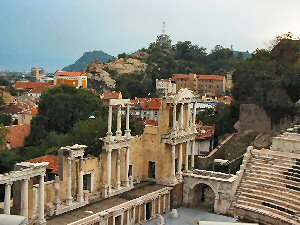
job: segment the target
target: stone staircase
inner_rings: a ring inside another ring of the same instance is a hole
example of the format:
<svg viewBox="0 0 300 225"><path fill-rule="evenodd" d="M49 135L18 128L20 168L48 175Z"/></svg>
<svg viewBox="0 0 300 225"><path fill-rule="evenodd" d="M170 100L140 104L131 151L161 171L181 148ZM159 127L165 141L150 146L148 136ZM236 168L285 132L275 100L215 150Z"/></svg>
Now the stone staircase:
<svg viewBox="0 0 300 225"><path fill-rule="evenodd" d="M239 186L236 192L230 207L229 214L242 218L246 218L258 222L266 224L287 225L287 224L300 225L300 154L282 153L277 151L263 150L252 150L250 159L247 165Z"/></svg>

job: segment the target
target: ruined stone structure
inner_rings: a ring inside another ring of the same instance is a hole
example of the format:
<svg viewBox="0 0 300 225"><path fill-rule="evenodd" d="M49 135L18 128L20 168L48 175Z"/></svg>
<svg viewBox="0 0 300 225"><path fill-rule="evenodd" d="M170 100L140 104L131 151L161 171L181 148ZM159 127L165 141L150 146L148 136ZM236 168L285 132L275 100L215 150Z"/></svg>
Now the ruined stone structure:
<svg viewBox="0 0 300 225"><path fill-rule="evenodd" d="M131 136L129 120L131 104L129 99L119 99L111 100L109 104L108 129L106 137L102 138L103 144L103 150L99 157L88 156L84 154L86 146L76 144L72 146L61 147L58 151L58 174L53 181L44 181L47 163L22 163L16 164L15 170L7 174L0 175L0 184L5 184L4 214L10 214L10 197L12 181L14 190L12 214L27 216L29 224L51 224L97 224L106 225L141 224L148 220L168 211L172 208L180 205L200 207L222 214L230 213L236 216L254 218L249 214L254 213L264 216L263 221L272 222L267 218L276 218L283 222L297 221L298 210L296 202L288 205L284 203L284 198L297 200L297 193L300 189L296 175L300 161L299 144L299 134L286 133L273 141L272 150L264 150L259 152L250 147L245 154L240 170L234 175L195 169L194 161L196 124L196 111L194 95L189 89L181 89L177 95L171 95L163 97L159 116L158 125L146 125L144 132L141 136ZM260 192L265 193L265 189L253 189L258 182L274 189L274 193L263 196ZM117 108L116 133L112 133L113 108ZM126 129L121 128L122 109L126 110ZM278 192L286 194L279 201L274 198ZM255 198L246 194L251 191L254 193ZM271 217L265 216L265 212L272 212ZM262 197L269 205L262 204ZM290 187L284 187L283 180ZM262 169L261 177L257 177ZM275 177L279 183L274 183ZM285 206L288 210L282 211Z"/></svg>

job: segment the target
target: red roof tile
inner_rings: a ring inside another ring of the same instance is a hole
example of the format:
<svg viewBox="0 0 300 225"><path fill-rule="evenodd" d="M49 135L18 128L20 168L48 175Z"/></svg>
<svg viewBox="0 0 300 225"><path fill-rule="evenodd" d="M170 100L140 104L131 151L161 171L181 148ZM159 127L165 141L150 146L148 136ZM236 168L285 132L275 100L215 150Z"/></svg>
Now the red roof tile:
<svg viewBox="0 0 300 225"><path fill-rule="evenodd" d="M171 79L171 80L184 79L188 79L190 75L186 74L173 74L172 78Z"/></svg>
<svg viewBox="0 0 300 225"><path fill-rule="evenodd" d="M7 126L9 132L7 135L5 140L10 143L10 147L13 149L14 148L20 147L24 147L25 139L29 134L30 132L30 125L26 124L21 124L23 125L17 125Z"/></svg>
<svg viewBox="0 0 300 225"><path fill-rule="evenodd" d="M114 92L105 92L101 95L101 99L105 100L110 99L119 99L120 93L121 92L112 91Z"/></svg>
<svg viewBox="0 0 300 225"><path fill-rule="evenodd" d="M199 140L204 140L208 138L212 138L214 137L215 127L213 126L205 126L200 124L200 125L197 126L197 130L198 132L196 136L196 139Z"/></svg>
<svg viewBox="0 0 300 225"><path fill-rule="evenodd" d="M141 103L140 105L142 109L147 110L159 110L161 105L161 99L154 98L152 99L152 98L147 101Z"/></svg>
<svg viewBox="0 0 300 225"><path fill-rule="evenodd" d="M27 90L36 88L47 87L52 86L51 84L44 82L22 82L19 81L15 82L15 87L16 89L20 89Z"/></svg>
<svg viewBox="0 0 300 225"><path fill-rule="evenodd" d="M34 158L27 161L33 163L49 162L49 163L46 168L51 170L50 173L58 174L58 157L54 155L45 155L47 156L43 156L36 158Z"/></svg>
<svg viewBox="0 0 300 225"><path fill-rule="evenodd" d="M148 120L144 120L143 123L145 125L157 126L157 122L153 119L146 119Z"/></svg>
<svg viewBox="0 0 300 225"><path fill-rule="evenodd" d="M32 93L39 93L40 94L44 91L51 88L54 88L54 85L49 85L51 86L44 86L36 87L29 92Z"/></svg>
<svg viewBox="0 0 300 225"><path fill-rule="evenodd" d="M197 78L200 80L218 80L222 81L224 78L224 76L218 75L197 75Z"/></svg>
<svg viewBox="0 0 300 225"><path fill-rule="evenodd" d="M70 72L66 71L57 71L56 70L55 75L62 76L83 76L84 74L83 72L79 71Z"/></svg>
<svg viewBox="0 0 300 225"><path fill-rule="evenodd" d="M36 115L38 114L38 107L36 107L29 110L23 111L22 110L21 114L25 114Z"/></svg>

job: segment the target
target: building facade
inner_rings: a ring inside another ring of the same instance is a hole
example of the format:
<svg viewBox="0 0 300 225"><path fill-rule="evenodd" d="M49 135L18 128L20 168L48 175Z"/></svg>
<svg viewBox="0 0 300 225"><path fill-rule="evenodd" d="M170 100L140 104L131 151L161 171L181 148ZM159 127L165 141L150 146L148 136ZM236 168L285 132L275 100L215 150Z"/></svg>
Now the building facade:
<svg viewBox="0 0 300 225"><path fill-rule="evenodd" d="M54 85L66 84L77 88L87 88L87 78L86 74L80 71L74 72L60 71L56 71L54 75Z"/></svg>

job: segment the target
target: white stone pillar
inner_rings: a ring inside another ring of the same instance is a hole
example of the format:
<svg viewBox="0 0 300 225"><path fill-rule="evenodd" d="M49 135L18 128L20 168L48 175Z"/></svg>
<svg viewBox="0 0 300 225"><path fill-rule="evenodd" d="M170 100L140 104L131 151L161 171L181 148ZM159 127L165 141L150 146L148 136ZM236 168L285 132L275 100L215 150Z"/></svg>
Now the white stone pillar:
<svg viewBox="0 0 300 225"><path fill-rule="evenodd" d="M117 152L117 163L116 178L116 189L117 189L119 190L121 186L120 177L120 159L121 149L118 149Z"/></svg>
<svg viewBox="0 0 300 225"><path fill-rule="evenodd" d="M126 224L129 225L130 223L130 211L132 209L127 210L126 214L127 212L127 220Z"/></svg>
<svg viewBox="0 0 300 225"><path fill-rule="evenodd" d="M176 149L176 145L172 145L172 151L171 155L172 153L171 161L172 165L171 170L171 181L172 183L176 182L176 178L175 174L176 175L175 160Z"/></svg>
<svg viewBox="0 0 300 225"><path fill-rule="evenodd" d="M108 130L107 135L110 136L112 135L112 107L113 106L109 105L109 109L108 120Z"/></svg>
<svg viewBox="0 0 300 225"><path fill-rule="evenodd" d="M84 201L83 194L83 159L81 156L79 159L79 166L78 181L78 190L77 201L82 202Z"/></svg>
<svg viewBox="0 0 300 225"><path fill-rule="evenodd" d="M195 145L195 141L194 139L192 143L191 156L191 166L190 170L192 171L194 168L194 159Z"/></svg>
<svg viewBox="0 0 300 225"><path fill-rule="evenodd" d="M59 176L55 176L55 181L54 185L55 189L55 201L54 201L56 209L58 209L59 208L61 203L60 198L60 189Z"/></svg>
<svg viewBox="0 0 300 225"><path fill-rule="evenodd" d="M183 102L180 106L180 129L183 130L183 126L184 116L184 105Z"/></svg>
<svg viewBox="0 0 300 225"><path fill-rule="evenodd" d="M163 198L163 212L167 211L166 210L166 195L164 195Z"/></svg>
<svg viewBox="0 0 300 225"><path fill-rule="evenodd" d="M128 188L130 184L129 181L128 175L129 171L130 157L130 147L127 147L126 150L126 160L125 175L125 179L126 185Z"/></svg>
<svg viewBox="0 0 300 225"><path fill-rule="evenodd" d="M121 135L122 137L121 124L121 115L122 117L121 112L122 106L120 105L118 106L117 119L117 127L116 136L120 137Z"/></svg>
<svg viewBox="0 0 300 225"><path fill-rule="evenodd" d="M195 127L196 121L196 103L194 103L193 108L193 121L192 122L194 127Z"/></svg>
<svg viewBox="0 0 300 225"><path fill-rule="evenodd" d="M179 153L178 167L179 181L181 182L183 178L182 177L182 143L180 144Z"/></svg>
<svg viewBox="0 0 300 225"><path fill-rule="evenodd" d="M176 127L176 106L178 105L174 104L173 105L173 129L177 128Z"/></svg>
<svg viewBox="0 0 300 225"><path fill-rule="evenodd" d="M186 152L185 161L185 172L188 172L189 170L189 165L187 164L189 164L188 160L190 147L190 141L187 141L186 144L186 149L185 154Z"/></svg>
<svg viewBox="0 0 300 225"><path fill-rule="evenodd" d="M107 177L108 193L112 192L111 191L111 177L112 173L111 166L111 161L112 161L111 159L112 149L109 148L107 151Z"/></svg>
<svg viewBox="0 0 300 225"><path fill-rule="evenodd" d="M126 111L126 127L125 134L128 138L129 137L131 136L130 132L131 132L129 124L130 120L130 106L131 105L127 104Z"/></svg>
<svg viewBox="0 0 300 225"><path fill-rule="evenodd" d="M33 188L33 214L34 218L36 218L38 214L38 197L39 199L38 194L38 188L34 187Z"/></svg>
<svg viewBox="0 0 300 225"><path fill-rule="evenodd" d="M28 179L25 179L21 181L21 215L27 217L28 219Z"/></svg>
<svg viewBox="0 0 300 225"><path fill-rule="evenodd" d="M39 204L38 211L38 224L43 225L41 224L46 224L46 221L44 217L44 180L45 174L44 174L40 176L39 181L39 196L38 200L39 198L38 206Z"/></svg>
<svg viewBox="0 0 300 225"><path fill-rule="evenodd" d="M144 217L144 221L147 221L146 216L146 204L144 204L143 207Z"/></svg>
<svg viewBox="0 0 300 225"><path fill-rule="evenodd" d="M73 201L72 192L72 158L70 157L68 157L68 168L67 185L67 204L68 206L72 205L72 199Z"/></svg>
<svg viewBox="0 0 300 225"><path fill-rule="evenodd" d="M190 126L190 120L191 116L190 118L191 114L190 116L191 113L190 108L190 103L188 103L187 106L188 106L187 109L187 122L186 127L189 128Z"/></svg>
<svg viewBox="0 0 300 225"><path fill-rule="evenodd" d="M132 218L133 216L132 224L135 224L136 216L136 206L135 208L134 206L133 211Z"/></svg>
<svg viewBox="0 0 300 225"><path fill-rule="evenodd" d="M158 196L158 214L162 213L161 212L161 206L160 208L161 200L161 196Z"/></svg>
<svg viewBox="0 0 300 225"><path fill-rule="evenodd" d="M4 214L10 215L10 207L11 191L11 187L12 183L9 183L5 184L5 191L4 206Z"/></svg>

